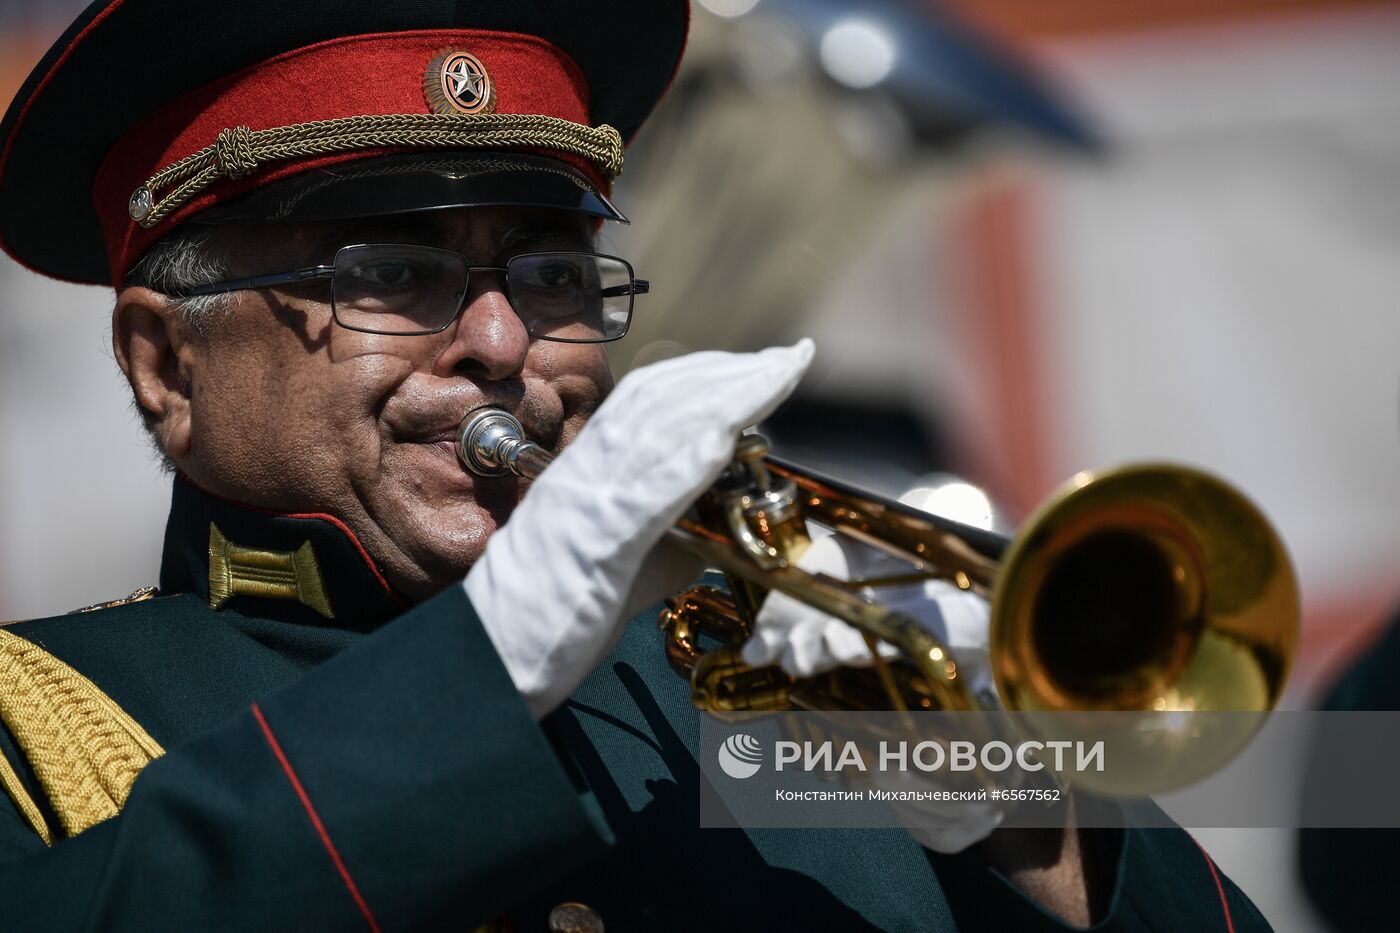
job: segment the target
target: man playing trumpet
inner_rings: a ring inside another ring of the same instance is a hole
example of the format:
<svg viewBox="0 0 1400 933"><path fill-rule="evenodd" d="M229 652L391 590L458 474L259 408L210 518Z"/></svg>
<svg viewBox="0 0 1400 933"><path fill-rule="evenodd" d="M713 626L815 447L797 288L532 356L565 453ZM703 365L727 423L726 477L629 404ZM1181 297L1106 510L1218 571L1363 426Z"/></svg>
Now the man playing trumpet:
<svg viewBox="0 0 1400 933"><path fill-rule="evenodd" d="M604 350L641 310L646 274L596 246L596 224L624 219L607 198L629 140L665 89L685 43L684 2L409 4L302 2L267 13L254 3L102 0L86 11L35 70L0 127L0 240L15 259L48 276L116 287L112 344L140 414L175 473L159 586L82 614L12 624L0 632L0 777L8 802L0 821L0 888L7 928L26 929L1016 929L1260 929L1265 921L1182 832L1019 832L964 825L940 854L899 832L703 832L696 827L695 716L684 684L667 671L654 626L626 622L695 577L693 561L658 546L664 532L727 463L738 431L764 418L798 383L812 351L806 344L749 355L698 354L637 372L613 389ZM465 413L488 404L509 410L558 461L531 487L512 476L475 477L458 464L454 433ZM801 673L852 657L850 635L789 618L765 628L752 653Z"/></svg>

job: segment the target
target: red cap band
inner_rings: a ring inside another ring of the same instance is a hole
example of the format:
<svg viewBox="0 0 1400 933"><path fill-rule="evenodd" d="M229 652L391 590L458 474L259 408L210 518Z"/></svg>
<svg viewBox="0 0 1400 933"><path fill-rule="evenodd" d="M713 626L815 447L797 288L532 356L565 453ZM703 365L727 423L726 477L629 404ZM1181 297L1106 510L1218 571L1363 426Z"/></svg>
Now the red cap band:
<svg viewBox="0 0 1400 933"><path fill-rule="evenodd" d="M423 85L426 68L445 49L459 49L476 57L489 76L495 95L495 113L549 115L582 124L589 124L588 87L580 70L569 56L553 44L534 36L478 30L426 30L413 32L373 34L332 40L285 53L182 97L134 127L113 148L97 173L93 193L117 286L146 249L181 221L262 185L326 165L381 155L396 149L363 150L280 161L261 167L247 178L219 180L148 231L133 221L127 209L132 193L160 170L213 144L222 130L242 126L257 130L356 116L433 113ZM604 192L609 186L592 162L563 152L536 150L580 169Z"/></svg>

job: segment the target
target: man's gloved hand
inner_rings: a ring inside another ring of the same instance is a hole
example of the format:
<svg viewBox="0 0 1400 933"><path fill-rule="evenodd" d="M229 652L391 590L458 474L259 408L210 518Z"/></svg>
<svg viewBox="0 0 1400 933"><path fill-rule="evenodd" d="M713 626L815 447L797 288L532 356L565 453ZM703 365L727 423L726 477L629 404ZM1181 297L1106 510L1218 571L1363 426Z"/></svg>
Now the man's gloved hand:
<svg viewBox="0 0 1400 933"><path fill-rule="evenodd" d="M743 661L754 666L778 664L792 676L806 677L842 666L870 666L874 661L862 634L851 626L777 591L769 594L756 620L754 635L742 650ZM960 668L974 691L996 704L996 695L988 661L989 607L984 599L943 580L932 580L863 590L864 594L919 622L952 650ZM799 569L844 580L872 580L909 574L910 565L840 534L829 534L816 540L797 563ZM884 642L878 644L883 657L897 657L896 648Z"/></svg>
<svg viewBox="0 0 1400 933"><path fill-rule="evenodd" d="M790 675L806 677L842 666L870 666L874 661L862 633L851 626L782 593L771 592L756 620L754 635L741 651L744 662L757 667L777 663ZM865 590L865 594L921 623L953 651L961 671L985 707L1000 708L988 663L989 608L985 600L941 579ZM924 846L946 854L959 852L989 835L1001 823L1001 807L989 802L891 802L910 834ZM814 541L798 562L800 569L845 580L873 580L910 573L910 565L840 534L829 534ZM932 789L933 783L926 775L885 772L874 777L879 788L892 791ZM895 657L898 653L890 644L878 643L882 656Z"/></svg>
<svg viewBox="0 0 1400 933"><path fill-rule="evenodd" d="M611 649L631 616L694 580L702 568L698 561L670 546L656 547L664 534L729 463L739 431L767 417L793 390L809 364L814 346L807 339L789 348L771 348L754 354L696 353L644 367L625 377L568 447L534 483L504 527L496 531L463 585L513 680L537 718L558 706Z"/></svg>
<svg viewBox="0 0 1400 933"><path fill-rule="evenodd" d="M945 855L956 854L985 839L998 828L1005 814L1002 803L990 800L906 801L892 799L886 801L911 837L922 846ZM937 781L920 772L889 770L873 774L872 783L881 789L893 792L938 790Z"/></svg>

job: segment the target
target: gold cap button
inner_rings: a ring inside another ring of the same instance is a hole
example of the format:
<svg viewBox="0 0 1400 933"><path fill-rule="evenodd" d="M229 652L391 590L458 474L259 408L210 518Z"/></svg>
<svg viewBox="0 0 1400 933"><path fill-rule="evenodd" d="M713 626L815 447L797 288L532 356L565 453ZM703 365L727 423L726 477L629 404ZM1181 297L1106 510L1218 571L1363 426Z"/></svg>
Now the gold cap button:
<svg viewBox="0 0 1400 933"><path fill-rule="evenodd" d="M550 933L604 933L604 924L598 913L587 905L575 902L566 902L558 905L551 910L548 919Z"/></svg>

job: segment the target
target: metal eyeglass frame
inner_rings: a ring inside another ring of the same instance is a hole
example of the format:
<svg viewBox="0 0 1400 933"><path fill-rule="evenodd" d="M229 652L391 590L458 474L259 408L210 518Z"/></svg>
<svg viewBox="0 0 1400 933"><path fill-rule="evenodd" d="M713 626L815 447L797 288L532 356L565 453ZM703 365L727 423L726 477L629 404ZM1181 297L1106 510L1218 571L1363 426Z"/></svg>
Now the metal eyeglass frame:
<svg viewBox="0 0 1400 933"><path fill-rule="evenodd" d="M196 286L169 293L171 297L180 298L194 297L333 278L336 268L334 257L332 263ZM600 297L606 298L627 295L633 298L629 303L626 325L620 335L592 340L560 338L529 333L530 338L569 343L599 343L612 342L624 338L629 330L636 295L649 293L650 281L636 278L632 265L622 258L595 252L575 250L551 250L516 254L507 261L534 256L560 255L597 257L619 262L627 269L629 283L600 290ZM332 316L337 325L348 330L387 336L425 336L443 332L454 323L466 307L466 297L473 272L499 272L505 279L505 295L510 298L508 267L466 265L462 300L455 312L442 326L428 330L401 332L387 332L343 323L336 310L333 289L331 299ZM465 255L456 251L416 244L394 243L347 244L337 250L336 257L346 250L380 246L399 248L410 246L416 249L449 254L463 260Z"/></svg>

